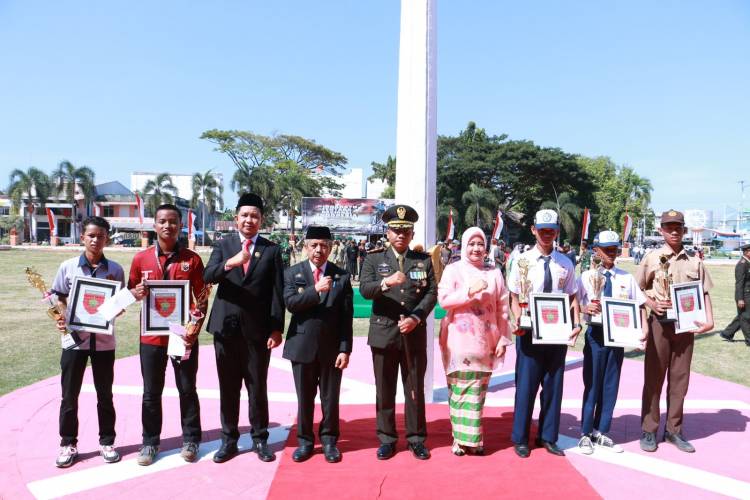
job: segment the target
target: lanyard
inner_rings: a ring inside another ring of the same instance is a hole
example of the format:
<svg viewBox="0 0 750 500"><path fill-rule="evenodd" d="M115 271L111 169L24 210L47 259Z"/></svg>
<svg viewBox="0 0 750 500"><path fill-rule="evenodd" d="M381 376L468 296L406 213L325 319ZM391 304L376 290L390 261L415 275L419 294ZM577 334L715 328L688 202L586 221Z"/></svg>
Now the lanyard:
<svg viewBox="0 0 750 500"><path fill-rule="evenodd" d="M161 280L169 279L169 270L170 272L172 262L169 261L176 257L180 249L176 247L175 248L171 255L167 258L165 262L166 266L163 268L160 261L159 247L158 244L154 246L155 250L156 265L161 275Z"/></svg>

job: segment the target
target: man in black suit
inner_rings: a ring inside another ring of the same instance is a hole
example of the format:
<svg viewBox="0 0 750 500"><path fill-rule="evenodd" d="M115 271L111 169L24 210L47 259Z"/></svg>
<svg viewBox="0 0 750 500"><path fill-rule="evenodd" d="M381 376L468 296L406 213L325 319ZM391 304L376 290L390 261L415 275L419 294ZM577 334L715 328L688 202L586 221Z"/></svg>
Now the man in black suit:
<svg viewBox="0 0 750 500"><path fill-rule="evenodd" d="M271 349L280 345L284 321L284 310L282 294L283 282L283 268L280 247L257 234L262 224L263 202L259 196L247 192L239 198L235 218L239 232L216 242L204 273L206 283L219 283L206 331L213 335L220 390L220 408L222 428L222 445L212 459L219 464L237 455L238 428L240 393L243 379L249 395L249 413L254 450L262 461L269 462L276 459L267 444L269 419L267 391L267 378Z"/></svg>
<svg viewBox="0 0 750 500"><path fill-rule="evenodd" d="M341 454L336 445L339 435L339 396L342 372L347 366L352 348L353 294L348 272L327 261L332 246L330 228L309 226L306 233L305 243L308 259L293 266L284 273L284 301L287 308L292 314L282 356L291 361L298 401L298 418L297 435L299 446L294 452L292 458L296 462L302 462L312 456L314 440L313 418L317 388L320 387L322 414L319 430L319 435L326 461L332 464L341 460Z"/></svg>
<svg viewBox="0 0 750 500"><path fill-rule="evenodd" d="M741 329L744 336L746 345L750 347L750 244L741 245L742 256L735 267L735 299L737 310L737 315L733 321L719 334L721 338L731 342L737 330Z"/></svg>
<svg viewBox="0 0 750 500"><path fill-rule="evenodd" d="M377 451L377 458L383 460L391 458L395 453L395 444L398 438L395 425L395 400L398 372L401 367L405 398L406 435L408 446L416 458L424 460L431 456L424 444L426 437L426 422L424 396L424 379L427 364L426 345L426 320L437 302L437 286L429 254L409 250L409 244L413 237L413 226L419 217L414 209L405 205L396 205L383 212L382 221L388 225L387 236L390 245L388 249L368 254L364 262L360 282L360 292L362 296L373 301L368 340L372 353L376 387L377 434L381 444Z"/></svg>

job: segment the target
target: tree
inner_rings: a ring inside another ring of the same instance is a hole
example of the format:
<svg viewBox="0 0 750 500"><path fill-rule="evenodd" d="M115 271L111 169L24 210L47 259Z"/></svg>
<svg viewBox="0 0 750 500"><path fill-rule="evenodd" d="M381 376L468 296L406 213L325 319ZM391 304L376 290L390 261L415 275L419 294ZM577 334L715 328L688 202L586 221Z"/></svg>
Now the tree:
<svg viewBox="0 0 750 500"><path fill-rule="evenodd" d="M531 218L543 202L553 195L551 186L555 186L557 190L569 192L579 206L590 206L594 186L591 176L576 162L576 157L556 148L543 148L530 141L508 140L507 135L490 135L470 121L466 128L456 136L439 136L438 141L437 170L437 186L438 204L453 206L456 214L466 213L468 205L463 199L463 194L469 190L472 183L479 187L490 190L496 196L497 206L510 216L506 220L512 222L515 231L521 231L520 222L525 221L528 228Z"/></svg>
<svg viewBox="0 0 750 500"><path fill-rule="evenodd" d="M629 213L636 221L645 220L648 225L653 223L653 214L650 208L651 193L653 189L651 183L648 179L639 176L632 168L619 166L607 157L590 158L579 155L576 159L578 163L593 179L597 189L594 194L594 202L592 208L592 228L600 230L609 229L621 232L624 213Z"/></svg>
<svg viewBox="0 0 750 500"><path fill-rule="evenodd" d="M33 197L36 196L40 203L43 209L52 191L52 183L46 173L36 167L29 167L26 172L19 169L15 169L11 172L8 190L8 194L14 210L19 211L21 203L24 199L28 200L27 208L33 204ZM29 212L29 241L36 241L36 236L32 230L32 222L33 212Z"/></svg>
<svg viewBox="0 0 750 500"><path fill-rule="evenodd" d="M201 244L205 247L205 211L208 206L212 212L218 210L223 210L223 186L212 173L212 168L203 174L197 172L192 175L192 193L191 206L197 206L199 201L202 202L201 215L202 239Z"/></svg>
<svg viewBox="0 0 750 500"><path fill-rule="evenodd" d="M485 226L494 219L494 209L497 203L495 195L488 189L480 187L473 183L471 183L468 190L462 195L461 201L466 205L464 220L468 227L473 224L477 227L482 227L481 221L485 221Z"/></svg>
<svg viewBox="0 0 750 500"><path fill-rule="evenodd" d="M254 192L263 198L267 210L264 219L269 222L273 221L273 211L279 208L286 198L281 186L288 171L302 169L307 175L306 180L308 187L315 186L311 191L320 194L325 193L336 197L343 186L336 181L348 159L342 154L329 149L309 139L292 135L265 136L246 131L212 129L203 133L200 138L216 144L215 150L225 154L230 158L237 168L230 182L231 188L239 193L246 190Z"/></svg>
<svg viewBox="0 0 750 500"><path fill-rule="evenodd" d="M378 179L388 184L381 194L381 197L386 199L395 198L396 168L396 159L389 155L385 164L375 162L371 162L371 166L373 170L373 174L368 177L368 181L372 181Z"/></svg>
<svg viewBox="0 0 750 500"><path fill-rule="evenodd" d="M156 211L157 207L165 203L173 204L178 191L171 177L168 173L159 173L155 178L150 180L144 185L143 194L147 198L144 202L154 216Z"/></svg>
<svg viewBox="0 0 750 500"><path fill-rule="evenodd" d="M84 206L88 206L89 202L93 201L95 190L95 172L90 168L86 166L77 167L67 160L63 160L52 174L51 179L54 184L58 194L66 201L71 203L73 208L72 212L75 230L71 237L76 241L80 232L80 226L77 215L78 209L77 202L75 196L77 187L83 196Z"/></svg>
<svg viewBox="0 0 750 500"><path fill-rule="evenodd" d="M282 173L279 179L279 190L280 194L279 203L281 208L286 211L291 220L290 230L291 234L295 234L295 218L301 209L302 198L308 196L320 196L320 187L313 178L310 172L291 160L284 160L280 165Z"/></svg>
<svg viewBox="0 0 750 500"><path fill-rule="evenodd" d="M572 195L567 192L563 192L553 200L548 200L541 204L541 208L546 209L553 209L558 213L563 239L572 240L576 234L581 219L582 209L575 202Z"/></svg>

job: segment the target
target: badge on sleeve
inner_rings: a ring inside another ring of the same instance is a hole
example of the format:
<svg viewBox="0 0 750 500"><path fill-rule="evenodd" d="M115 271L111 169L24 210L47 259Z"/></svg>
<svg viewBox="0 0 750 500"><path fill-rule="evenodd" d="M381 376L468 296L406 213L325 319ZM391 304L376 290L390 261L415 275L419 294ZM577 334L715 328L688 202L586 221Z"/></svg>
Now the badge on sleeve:
<svg viewBox="0 0 750 500"><path fill-rule="evenodd" d="M185 272L189 272L190 268L190 263L188 262L182 262L181 265L181 271Z"/></svg>
<svg viewBox="0 0 750 500"><path fill-rule="evenodd" d="M301 293L300 294L304 292L304 288L303 287L299 287L297 291L299 292L297 293Z"/></svg>
<svg viewBox="0 0 750 500"><path fill-rule="evenodd" d="M562 290L564 289L566 279L568 275L568 273L567 269L561 269L560 272L558 283L558 288Z"/></svg>
<svg viewBox="0 0 750 500"><path fill-rule="evenodd" d="M389 264L385 262L383 262L378 265L377 270L378 274L381 276L385 277L390 275L392 271L392 270Z"/></svg>

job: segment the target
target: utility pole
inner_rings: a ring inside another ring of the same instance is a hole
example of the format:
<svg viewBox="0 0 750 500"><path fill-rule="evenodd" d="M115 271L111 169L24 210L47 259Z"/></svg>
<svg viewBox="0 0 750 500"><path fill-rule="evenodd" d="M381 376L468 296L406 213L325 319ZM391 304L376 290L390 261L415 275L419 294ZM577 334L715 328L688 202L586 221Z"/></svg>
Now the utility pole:
<svg viewBox="0 0 750 500"><path fill-rule="evenodd" d="M737 182L740 184L741 194L738 214L737 221L737 229L736 231L739 235L741 233L742 225L742 221L744 206L743 208L744 202L744 194L745 184L747 181L742 180Z"/></svg>

